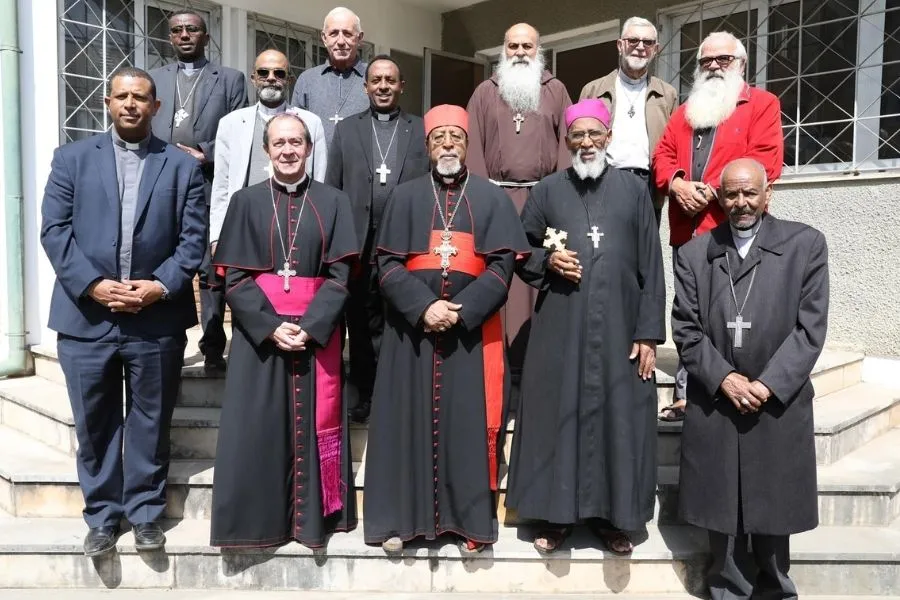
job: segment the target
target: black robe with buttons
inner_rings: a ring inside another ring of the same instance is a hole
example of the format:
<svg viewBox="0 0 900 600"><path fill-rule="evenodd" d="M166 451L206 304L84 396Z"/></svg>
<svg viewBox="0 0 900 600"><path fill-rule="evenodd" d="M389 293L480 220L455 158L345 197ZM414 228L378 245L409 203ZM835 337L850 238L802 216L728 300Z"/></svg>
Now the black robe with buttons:
<svg viewBox="0 0 900 600"><path fill-rule="evenodd" d="M372 406L365 469L364 530L366 543L380 543L395 535L406 541L420 536L431 540L444 533L455 533L476 542L491 543L497 540L496 510L489 478L482 334L482 326L505 302L517 255L528 254L529 247L515 210L502 190L481 177L469 174L463 201L459 184L445 185L430 174L396 187L388 202L378 243L377 256L381 289L388 306ZM431 252L429 237L432 231L444 229L435 201L435 184L445 216L457 211L450 230L474 234L476 253L484 258L487 269L478 277L452 270L444 280L440 269L408 271L406 261L413 256ZM444 333L424 333L422 317L429 305L442 298L462 305L459 324ZM508 398L509 374L505 368L504 397Z"/></svg>
<svg viewBox="0 0 900 600"><path fill-rule="evenodd" d="M329 532L350 530L356 527L356 509L346 407L340 406L342 420L341 479L343 483L343 509L323 518L316 429L315 364L312 351L326 344L338 324L347 296L347 278L359 252L347 195L308 178L293 195L277 184L273 188L278 210L278 225L275 220L269 180L234 193L231 199L213 262L226 270L226 300L232 312L233 329L215 463L211 533L211 546L254 547L278 545L294 540L311 547L323 546ZM284 258L279 233L288 248L299 217L300 222L294 249L289 249L291 267L298 277L323 277L326 281L316 293L304 316L280 316L252 278L255 273L275 273L282 268ZM267 337L284 321L296 323L313 338L304 352L284 352ZM300 209L307 184L311 186L301 216Z"/></svg>

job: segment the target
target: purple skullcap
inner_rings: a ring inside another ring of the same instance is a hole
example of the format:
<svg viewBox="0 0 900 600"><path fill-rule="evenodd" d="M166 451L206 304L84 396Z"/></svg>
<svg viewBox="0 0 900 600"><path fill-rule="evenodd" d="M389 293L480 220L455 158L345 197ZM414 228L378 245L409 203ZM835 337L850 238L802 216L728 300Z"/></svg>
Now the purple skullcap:
<svg viewBox="0 0 900 600"><path fill-rule="evenodd" d="M566 128L568 129L574 121L580 118L587 117L598 119L602 123L608 128L610 124L610 113L604 102L598 99L584 99L568 107L565 112L565 118Z"/></svg>

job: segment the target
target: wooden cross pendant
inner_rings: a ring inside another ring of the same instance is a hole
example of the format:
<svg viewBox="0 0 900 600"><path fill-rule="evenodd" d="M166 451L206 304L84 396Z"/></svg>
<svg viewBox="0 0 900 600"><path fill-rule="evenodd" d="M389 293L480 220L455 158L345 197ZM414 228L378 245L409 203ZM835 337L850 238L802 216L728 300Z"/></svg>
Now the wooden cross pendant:
<svg viewBox="0 0 900 600"><path fill-rule="evenodd" d="M522 114L517 112L513 119L516 125L516 134L520 133L521 124L523 123L525 119Z"/></svg>

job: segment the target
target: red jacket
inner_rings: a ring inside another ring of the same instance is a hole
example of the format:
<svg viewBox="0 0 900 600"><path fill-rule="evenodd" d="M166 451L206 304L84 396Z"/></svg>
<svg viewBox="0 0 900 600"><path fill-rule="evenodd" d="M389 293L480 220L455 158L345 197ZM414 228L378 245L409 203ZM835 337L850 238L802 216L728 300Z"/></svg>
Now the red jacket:
<svg viewBox="0 0 900 600"><path fill-rule="evenodd" d="M707 165L700 180L718 189L720 175L724 167L733 160L745 157L754 158L764 166L770 183L780 177L783 165L784 145L781 123L780 102L776 96L762 89L745 86L734 112L717 129ZM686 104L682 104L673 114L654 152L653 167L657 189L668 192L670 183L678 175L690 180L692 156L695 136L685 117ZM677 246L686 243L694 236L707 232L725 220L725 215L717 202L712 202L702 211L693 217L686 215L674 200L669 199L670 245Z"/></svg>

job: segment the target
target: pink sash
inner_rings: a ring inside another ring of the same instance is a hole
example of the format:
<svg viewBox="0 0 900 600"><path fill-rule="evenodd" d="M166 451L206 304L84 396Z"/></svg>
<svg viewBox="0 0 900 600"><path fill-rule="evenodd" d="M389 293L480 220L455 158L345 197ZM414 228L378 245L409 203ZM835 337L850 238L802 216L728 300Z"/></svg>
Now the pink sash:
<svg viewBox="0 0 900 600"><path fill-rule="evenodd" d="M342 509L342 492L346 484L341 479L342 404L341 385L341 349L339 332L340 328L336 327L325 347L315 350L316 386L315 404L316 408L316 433L320 464L320 475L323 500L323 514L327 516ZM271 273L254 275L254 280L269 300L279 315L301 316L306 312L316 293L325 282L325 278L290 277L290 291L285 292L283 288L284 278Z"/></svg>

